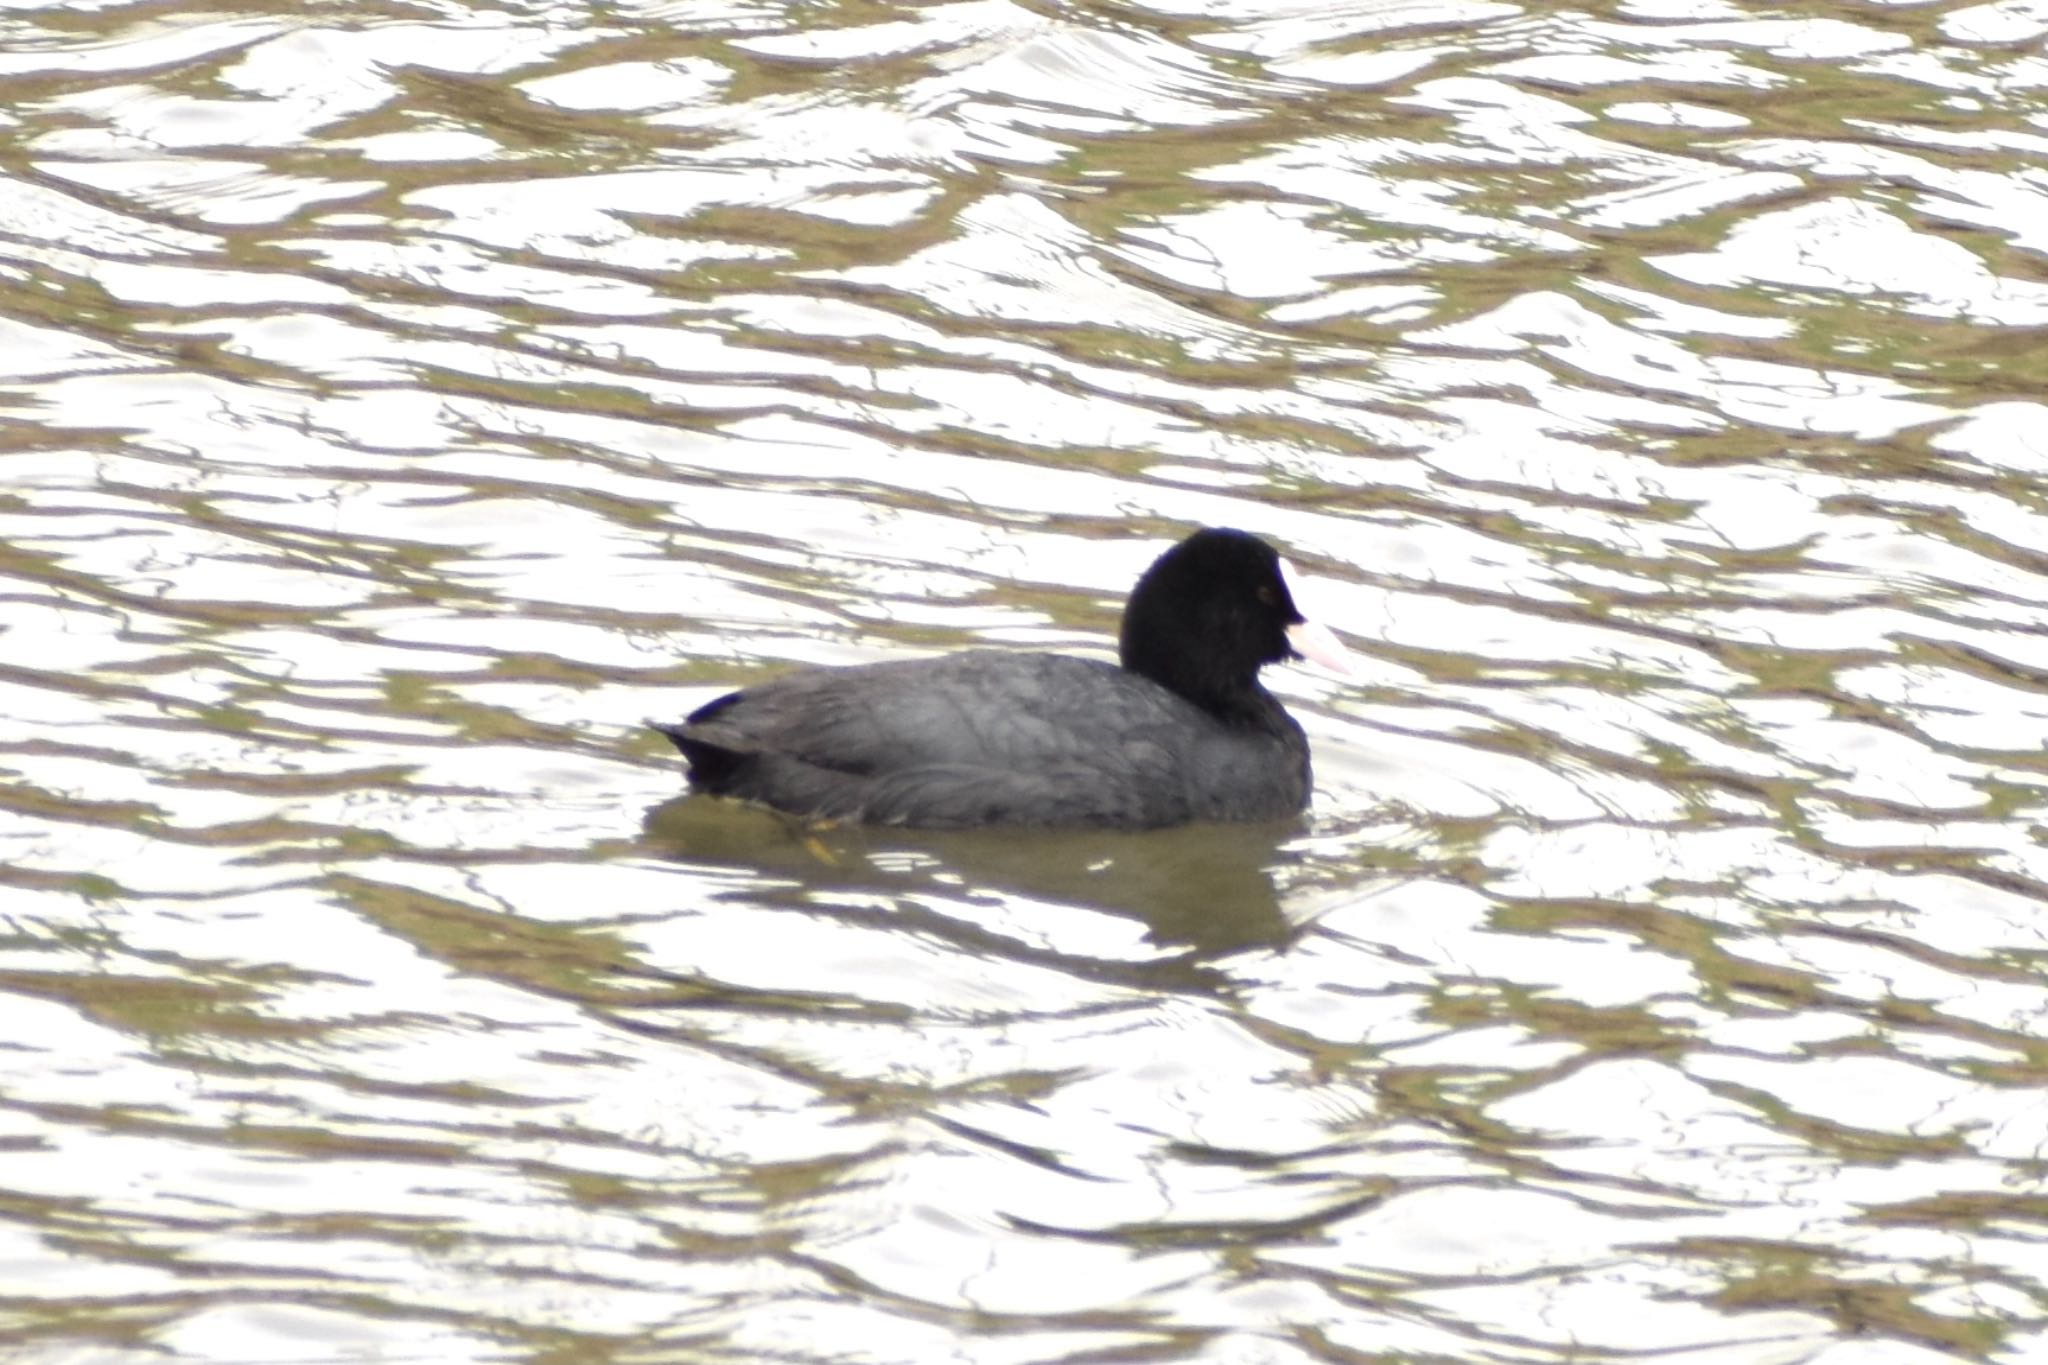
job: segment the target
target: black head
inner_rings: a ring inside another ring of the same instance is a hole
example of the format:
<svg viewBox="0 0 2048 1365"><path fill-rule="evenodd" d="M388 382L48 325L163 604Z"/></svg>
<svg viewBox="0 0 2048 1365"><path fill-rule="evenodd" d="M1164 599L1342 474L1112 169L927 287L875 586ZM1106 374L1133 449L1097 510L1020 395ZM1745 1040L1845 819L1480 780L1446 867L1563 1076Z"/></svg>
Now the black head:
<svg viewBox="0 0 2048 1365"><path fill-rule="evenodd" d="M1120 655L1123 667L1156 682L1225 719L1258 719L1277 708L1256 681L1261 666L1294 656L1286 631L1303 620L1292 599L1276 551L1257 537L1235 529L1199 530L1160 556L1143 574L1128 599L1121 626Z"/></svg>

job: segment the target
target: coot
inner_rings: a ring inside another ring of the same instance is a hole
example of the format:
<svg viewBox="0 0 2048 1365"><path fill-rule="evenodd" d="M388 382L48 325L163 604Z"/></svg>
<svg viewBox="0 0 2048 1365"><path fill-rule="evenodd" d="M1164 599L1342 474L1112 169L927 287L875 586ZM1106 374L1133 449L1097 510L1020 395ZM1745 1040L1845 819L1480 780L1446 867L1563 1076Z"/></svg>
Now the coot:
<svg viewBox="0 0 2048 1365"><path fill-rule="evenodd" d="M1250 821L1290 816L1305 807L1312 785L1305 733L1256 678L1262 665L1303 655L1348 673L1348 654L1326 629L1308 624L1297 610L1278 554L1262 540L1242 531L1205 528L1168 550L1145 571L1127 601L1120 634L1121 665L1047 653L976 650L930 659L804 670L712 700L678 725L656 725L688 758L690 785L698 791L757 802L802 818L937 828L997 825L1150 828L1200 821Z"/></svg>

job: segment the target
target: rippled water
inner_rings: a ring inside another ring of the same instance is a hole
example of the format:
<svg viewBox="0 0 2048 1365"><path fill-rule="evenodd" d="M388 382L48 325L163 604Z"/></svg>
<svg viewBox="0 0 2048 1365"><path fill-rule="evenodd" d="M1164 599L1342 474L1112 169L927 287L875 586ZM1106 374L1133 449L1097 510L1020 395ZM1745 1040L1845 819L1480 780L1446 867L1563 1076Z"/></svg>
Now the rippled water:
<svg viewBox="0 0 2048 1365"><path fill-rule="evenodd" d="M1877 1363L2048 1360L2048 398L2048 10L2034 2L1756 6L1674 0L1563 10L1470 0L688 4L12 6L0 18L0 1332L8 1361L1037 1361ZM680 799L680 762L641 724L783 668L1001 643L1102 651L1138 568L1194 524L1250 527L1296 558L1309 604L1369 660L1362 685L1278 677L1317 748L1318 797L1297 827L1130 835L799 836L761 813Z"/></svg>

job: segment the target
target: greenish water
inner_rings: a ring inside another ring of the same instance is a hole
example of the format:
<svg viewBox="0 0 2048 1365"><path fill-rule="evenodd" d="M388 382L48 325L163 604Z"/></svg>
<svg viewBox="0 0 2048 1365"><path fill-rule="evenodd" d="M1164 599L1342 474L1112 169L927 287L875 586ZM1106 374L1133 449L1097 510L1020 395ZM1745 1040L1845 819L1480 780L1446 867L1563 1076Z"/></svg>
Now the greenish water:
<svg viewBox="0 0 2048 1365"><path fill-rule="evenodd" d="M1903 1365L2048 1356L2048 574L2047 18L2036 5L1082 4L996 3L11 8L0 21L0 1351L11 1362L1436 1362ZM1366 659L1356 685L1293 670L1273 679L1312 735L1319 791L1300 823L1134 836L802 834L761 813L684 800L676 756L642 725L784 668L996 645L1106 651L1124 590L1163 543L1202 523L1248 527L1289 552L1311 609Z"/></svg>

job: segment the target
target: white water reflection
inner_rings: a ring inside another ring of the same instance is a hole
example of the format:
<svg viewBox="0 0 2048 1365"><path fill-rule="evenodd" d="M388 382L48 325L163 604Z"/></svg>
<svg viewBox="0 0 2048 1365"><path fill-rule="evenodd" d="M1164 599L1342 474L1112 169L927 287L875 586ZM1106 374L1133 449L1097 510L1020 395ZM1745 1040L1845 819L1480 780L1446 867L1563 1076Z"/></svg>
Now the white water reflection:
<svg viewBox="0 0 2048 1365"><path fill-rule="evenodd" d="M839 13L769 4L357 17L12 10L0 23L0 73L21 87L0 129L0 787L0 1335L13 1359L1056 1359L1559 1361L1644 1352L1689 1365L2029 1360L2048 1349L2040 1226L2044 779L2039 363L2043 22L2026 4L1756 13L1717 3L1639 4L1591 15L1482 4L1202 4L1118 10L971 3ZM789 665L894 658L986 642L1107 653L1123 592L1162 544L1200 523L1238 524L1282 543L1366 666L1358 683L1275 673L1314 741L1319 787L1310 819L1281 830L905 841L678 802L680 764L640 726Z"/></svg>

